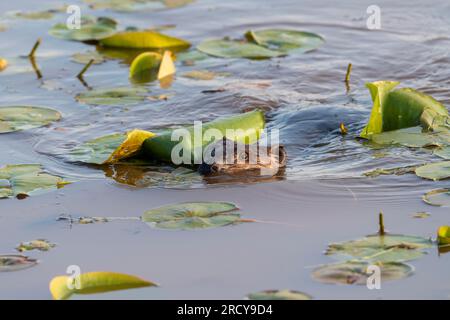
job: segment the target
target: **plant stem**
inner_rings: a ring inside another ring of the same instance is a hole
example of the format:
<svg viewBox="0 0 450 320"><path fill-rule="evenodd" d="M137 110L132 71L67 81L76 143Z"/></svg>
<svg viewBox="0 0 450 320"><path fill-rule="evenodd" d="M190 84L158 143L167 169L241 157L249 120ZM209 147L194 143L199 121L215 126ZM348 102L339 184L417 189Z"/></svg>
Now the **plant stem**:
<svg viewBox="0 0 450 320"><path fill-rule="evenodd" d="M33 58L34 58L35 53L39 46L40 46L41 42L41 38L38 38L38 39L34 45L28 56L28 57Z"/></svg>
<svg viewBox="0 0 450 320"><path fill-rule="evenodd" d="M94 62L94 59L91 59L79 73L77 76L77 78L82 78L84 73L87 71Z"/></svg>
<svg viewBox="0 0 450 320"><path fill-rule="evenodd" d="M350 80L350 76L352 68L352 64L350 63L349 62L347 69L345 80L346 83L347 81L347 84Z"/></svg>
<svg viewBox="0 0 450 320"><path fill-rule="evenodd" d="M381 211L379 214L379 235L385 235L384 220L383 214Z"/></svg>

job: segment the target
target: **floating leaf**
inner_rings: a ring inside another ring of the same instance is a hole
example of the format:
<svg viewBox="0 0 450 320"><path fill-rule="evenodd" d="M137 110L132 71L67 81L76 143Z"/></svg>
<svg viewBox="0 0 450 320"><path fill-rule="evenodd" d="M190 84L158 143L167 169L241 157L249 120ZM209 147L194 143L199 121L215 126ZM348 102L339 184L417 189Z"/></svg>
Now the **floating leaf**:
<svg viewBox="0 0 450 320"><path fill-rule="evenodd" d="M450 160L450 146L446 146L448 147L440 148L438 149L433 152L433 154L444 159L449 160Z"/></svg>
<svg viewBox="0 0 450 320"><path fill-rule="evenodd" d="M408 277L413 273L414 269L413 267L407 264L395 262L375 263L376 264L358 261L348 261L334 264L329 264L318 267L313 271L312 276L315 280L325 283L332 284L346 284L366 285L368 277L372 275L372 272L368 272L368 267L371 265L376 265L380 267L381 275L381 281L383 282L402 279Z"/></svg>
<svg viewBox="0 0 450 320"><path fill-rule="evenodd" d="M32 20L42 20L49 19L53 18L54 14L55 13L51 10L47 10L47 11L25 12L19 12L15 13L15 17Z"/></svg>
<svg viewBox="0 0 450 320"><path fill-rule="evenodd" d="M415 170L417 176L428 179L436 181L450 178L450 161L444 161L440 162L437 162L429 164L419 167Z"/></svg>
<svg viewBox="0 0 450 320"><path fill-rule="evenodd" d="M102 217L84 217L72 218L72 216L68 215L60 215L57 219L57 221L67 221L71 223L71 224L75 223L82 224L87 224L102 223L109 222L108 218Z"/></svg>
<svg viewBox="0 0 450 320"><path fill-rule="evenodd" d="M431 247L431 241L422 237L399 235L386 235L382 236L378 235L372 235L361 239L340 243L336 243L330 244L326 252L327 255L336 255L340 258L347 259L355 259L373 262L400 262L409 261L420 257L426 253L421 250L422 249Z"/></svg>
<svg viewBox="0 0 450 320"><path fill-rule="evenodd" d="M119 161L133 156L137 154L140 150L144 141L149 138L150 138L156 135L151 132L140 130L135 129L128 132L126 138L118 148L114 150L110 157L107 159L105 163L111 164Z"/></svg>
<svg viewBox="0 0 450 320"><path fill-rule="evenodd" d="M396 144L412 148L441 146L449 143L450 135L448 131L424 132L421 126L417 126L413 127L385 132L371 135L371 140L376 143L382 145L391 145Z"/></svg>
<svg viewBox="0 0 450 320"><path fill-rule="evenodd" d="M438 206L449 207L450 205L450 189L437 189L428 192L422 197L423 201L428 204L434 206Z"/></svg>
<svg viewBox="0 0 450 320"><path fill-rule="evenodd" d="M101 105L120 106L136 104L145 100L145 96L148 92L147 88L139 87L118 87L114 88L104 88L88 91L81 93L76 96L76 100L82 103L93 105Z"/></svg>
<svg viewBox="0 0 450 320"><path fill-rule="evenodd" d="M0 169L0 198L19 197L28 196L38 192L60 188L61 187L68 183L61 178L44 172L40 164L23 164L21 165L8 165Z"/></svg>
<svg viewBox="0 0 450 320"><path fill-rule="evenodd" d="M71 295L76 294L91 294L108 292L113 291L154 286L158 286L156 284L131 275L111 272L88 272L73 278L66 276L58 276L52 279L49 286L53 299L58 300L64 300L70 298Z"/></svg>
<svg viewBox="0 0 450 320"><path fill-rule="evenodd" d="M34 240L27 242L23 242L15 249L20 252L35 250L44 251L48 251L56 246L55 244L51 243L47 240L43 239L36 239L38 240Z"/></svg>
<svg viewBox="0 0 450 320"><path fill-rule="evenodd" d="M145 52L136 57L131 64L129 73L129 77L133 79L138 80L141 82L151 81L157 78L157 74L159 70L161 63L162 59L162 55L158 53L154 52Z"/></svg>
<svg viewBox="0 0 450 320"><path fill-rule="evenodd" d="M416 218L421 219L426 218L430 216L431 216L431 214L426 212L417 212L419 213L415 213L413 216L413 218Z"/></svg>
<svg viewBox="0 0 450 320"><path fill-rule="evenodd" d="M444 106L431 97L409 88L404 88L393 90L399 83L390 81L379 81L366 84L370 91L373 102L372 112L368 123L361 133L361 137L370 139L372 135L384 132L406 128L420 126L426 130L437 128L448 120L448 111Z"/></svg>
<svg viewBox="0 0 450 320"><path fill-rule="evenodd" d="M81 41L85 41L100 40L111 36L116 33L116 27L117 23L113 19L102 17L97 18L91 16L83 15L81 19L81 29L69 29L65 23L60 23L55 25L49 30L49 34L57 38L68 40Z"/></svg>
<svg viewBox="0 0 450 320"><path fill-rule="evenodd" d="M364 176L372 177L376 177L382 175L402 175L410 173L414 173L417 166L405 166L407 167L387 168L389 169L378 168L374 170L367 172L363 173Z"/></svg>
<svg viewBox="0 0 450 320"><path fill-rule="evenodd" d="M184 40L162 34L157 32L151 31L126 31L124 32L117 33L109 37L100 40L101 45L108 47L128 48L133 49L151 49L174 48L180 47L184 48L188 48L190 45L190 43Z"/></svg>
<svg viewBox="0 0 450 320"><path fill-rule="evenodd" d="M105 176L110 177L119 183L141 188L161 187L166 188L191 188L204 185L203 178L197 171L182 167L174 168L170 166L159 166L137 165L132 162L129 164L125 163L104 167Z"/></svg>
<svg viewBox="0 0 450 320"><path fill-rule="evenodd" d="M218 227L228 225L239 222L241 214L229 212L239 209L234 204L222 202L194 202L192 203L185 203L165 206L145 212L142 218L143 221L162 229L175 229L182 230L201 229Z"/></svg>
<svg viewBox="0 0 450 320"><path fill-rule="evenodd" d="M106 61L106 60L105 56L101 54L96 51L86 51L88 52L81 53L77 53L72 55L72 59L71 60L78 63L86 65L88 63L92 60L94 60L93 64L100 64Z"/></svg>
<svg viewBox="0 0 450 320"><path fill-rule="evenodd" d="M450 243L450 226L440 226L438 230L438 238L437 238L439 246L440 245L449 245Z"/></svg>
<svg viewBox="0 0 450 320"><path fill-rule="evenodd" d="M192 79L201 80L212 80L218 76L225 76L229 74L223 73L218 73L206 70L191 70L193 71L186 72L182 75L183 77Z"/></svg>
<svg viewBox="0 0 450 320"><path fill-rule="evenodd" d="M292 50L297 50L302 52L306 52L314 50L321 46L324 42L324 39L319 35L312 33L294 30L274 29L265 29L267 30L249 31L245 34L247 40L270 49L285 52Z"/></svg>
<svg viewBox="0 0 450 320"><path fill-rule="evenodd" d="M55 110L47 108L30 106L9 106L7 107L0 107L0 133L5 133L24 130L35 128L47 125L53 122L61 119L61 114Z"/></svg>
<svg viewBox="0 0 450 320"><path fill-rule="evenodd" d="M291 290L264 290L266 291L255 292L257 293L252 293L248 295L248 299L253 300L310 300L313 298L312 297L302 292Z"/></svg>
<svg viewBox="0 0 450 320"><path fill-rule="evenodd" d="M175 8L183 6L193 2L195 0L82 0L86 3L89 4L92 9L109 9L120 12L130 12L148 10L160 10L166 8Z"/></svg>
<svg viewBox="0 0 450 320"><path fill-rule="evenodd" d="M8 63L6 59L0 58L0 71L3 71L8 65Z"/></svg>
<svg viewBox="0 0 450 320"><path fill-rule="evenodd" d="M90 140L76 147L70 151L68 157L70 161L87 163L94 164L102 164L106 162L111 156L114 152L127 138L126 134L120 134L113 134Z"/></svg>
<svg viewBox="0 0 450 320"><path fill-rule="evenodd" d="M0 272L4 272L17 271L29 268L35 266L38 262L37 260L28 258L29 257L18 255L0 255Z"/></svg>
<svg viewBox="0 0 450 320"><path fill-rule="evenodd" d="M261 46L251 43L241 41L227 40L206 40L196 47L200 51L212 56L223 58L237 58L260 59L264 59L282 56L286 54L279 51L271 50Z"/></svg>

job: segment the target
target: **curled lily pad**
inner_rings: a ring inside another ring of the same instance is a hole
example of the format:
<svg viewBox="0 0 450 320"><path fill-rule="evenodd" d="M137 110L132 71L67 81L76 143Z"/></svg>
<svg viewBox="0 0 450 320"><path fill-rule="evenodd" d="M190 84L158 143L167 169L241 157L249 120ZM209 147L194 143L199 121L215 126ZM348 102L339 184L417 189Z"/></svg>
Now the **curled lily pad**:
<svg viewBox="0 0 450 320"><path fill-rule="evenodd" d="M38 262L37 260L28 258L29 257L18 255L0 255L0 272L4 272L17 271L29 268L35 266Z"/></svg>
<svg viewBox="0 0 450 320"><path fill-rule="evenodd" d="M282 56L286 54L279 51L272 50L255 44L242 41L226 40L206 40L197 46L198 50L212 56L223 58L237 58L260 59L264 59Z"/></svg>
<svg viewBox="0 0 450 320"><path fill-rule="evenodd" d="M140 87L117 87L115 88L105 88L88 91L81 93L76 96L76 100L82 103L93 105L103 105L120 106L136 104L145 100L148 90L144 88Z"/></svg>
<svg viewBox="0 0 450 320"><path fill-rule="evenodd" d="M417 168L415 171L417 176L428 179L436 181L450 178L450 161L443 161L441 162L431 163Z"/></svg>
<svg viewBox="0 0 450 320"><path fill-rule="evenodd" d="M172 53L169 51L165 51L164 55L154 52L146 52L141 54L134 59L130 67L129 77L135 81L142 82L148 82L157 79L162 79L170 75L173 75L176 71L174 63L172 57Z"/></svg>
<svg viewBox="0 0 450 320"><path fill-rule="evenodd" d="M421 237L401 235L372 235L361 239L340 243L334 243L329 245L326 254L329 255L334 255L340 258L347 259L355 259L373 262L400 262L409 261L420 257L426 253L421 249L429 248L432 244L430 240Z"/></svg>
<svg viewBox="0 0 450 320"><path fill-rule="evenodd" d="M0 169L0 198L18 197L20 198L44 191L60 188L69 183L65 181L61 178L44 172L40 164L24 164L22 165L8 165Z"/></svg>
<svg viewBox="0 0 450 320"><path fill-rule="evenodd" d="M70 161L94 164L105 164L118 162L118 161L132 156L139 152L143 143L146 139L154 136L155 134L147 131L139 130L133 130L125 134L117 133L90 140L76 147L70 151L68 157Z"/></svg>
<svg viewBox="0 0 450 320"><path fill-rule="evenodd" d="M393 89L400 83L391 81L378 81L365 84L369 88L373 102L373 106L370 118L368 123L362 131L360 136L363 138L371 139L372 135L384 132L406 128L419 126L428 131L436 129L448 122L448 110L440 103L431 97L410 88Z"/></svg>
<svg viewBox="0 0 450 320"><path fill-rule="evenodd" d="M395 262L390 262L371 264L366 262L356 261L349 261L333 264L329 264L318 267L313 271L312 276L315 280L325 283L332 284L341 284L350 285L354 284L359 285L366 285L368 277L373 273L367 271L370 265L376 265L380 267L381 275L381 281L383 282L402 279L408 277L413 273L414 269L413 267L407 264Z"/></svg>
<svg viewBox="0 0 450 320"><path fill-rule="evenodd" d="M66 40L81 41L85 41L100 40L111 36L116 33L116 27L117 23L113 19L102 17L97 18L91 16L83 15L81 19L81 29L69 29L65 23L60 23L55 25L49 30L49 34L57 38Z"/></svg>
<svg viewBox="0 0 450 320"><path fill-rule="evenodd" d="M73 278L66 276L58 276L52 279L49 286L53 299L58 300L64 300L69 298L74 294L91 294L108 292L113 291L154 286L158 286L155 283L141 279L136 276L112 272L88 272Z"/></svg>
<svg viewBox="0 0 450 320"><path fill-rule="evenodd" d="M0 107L0 133L5 133L24 130L35 128L47 125L53 122L61 119L61 114L58 112L52 109L42 107L28 106L10 106L6 107Z"/></svg>
<svg viewBox="0 0 450 320"><path fill-rule="evenodd" d="M182 167L175 168L167 166L161 166L137 165L132 162L128 163L123 163L104 167L105 176L113 179L118 183L140 188L162 187L163 188L194 188L204 185L203 178L198 172Z"/></svg>
<svg viewBox="0 0 450 320"><path fill-rule="evenodd" d="M192 203L184 203L165 206L147 211L142 217L143 221L162 229L174 229L181 230L202 229L218 227L233 224L239 222L240 218L240 213L230 213L230 212L238 209L234 204L223 202L194 202Z"/></svg>
<svg viewBox="0 0 450 320"><path fill-rule="evenodd" d="M252 293L247 296L249 300L310 300L313 298L312 297L304 293L299 291L289 290L264 290L266 291L255 292L257 293Z"/></svg>
<svg viewBox="0 0 450 320"><path fill-rule="evenodd" d="M83 64L87 64L88 63L92 60L94 60L93 64L100 64L106 61L106 57L100 53L96 51L88 51L86 52L73 54L71 60L77 63Z"/></svg>
<svg viewBox="0 0 450 320"><path fill-rule="evenodd" d="M438 230L438 235L437 240L439 245L449 245L450 243L450 226L440 226Z"/></svg>
<svg viewBox="0 0 450 320"><path fill-rule="evenodd" d="M51 243L47 240L43 239L36 239L38 240L33 240L28 242L24 242L20 243L16 250L20 252L35 250L44 251L48 251L56 246L55 244Z"/></svg>
<svg viewBox="0 0 450 320"><path fill-rule="evenodd" d="M126 31L124 32L117 33L109 37L100 40L101 45L107 47L111 47L135 49L153 49L172 48L176 48L180 47L187 48L190 46L190 43L184 40L173 37L156 32L152 31Z"/></svg>
<svg viewBox="0 0 450 320"><path fill-rule="evenodd" d="M437 189L428 192L422 197L423 201L428 204L434 206L438 206L449 207L450 205L450 189Z"/></svg>
<svg viewBox="0 0 450 320"><path fill-rule="evenodd" d="M319 35L312 33L294 30L276 29L265 29L267 30L248 31L245 35L248 40L264 47L274 50L285 52L292 50L297 50L303 52L311 51L318 48L324 43L324 39Z"/></svg>

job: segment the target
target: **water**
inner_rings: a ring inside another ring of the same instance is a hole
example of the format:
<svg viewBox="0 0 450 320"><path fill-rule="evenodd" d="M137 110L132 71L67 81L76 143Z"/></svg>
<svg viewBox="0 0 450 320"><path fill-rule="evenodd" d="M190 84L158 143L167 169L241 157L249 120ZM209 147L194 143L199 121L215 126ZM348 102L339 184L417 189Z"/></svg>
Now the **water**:
<svg viewBox="0 0 450 320"><path fill-rule="evenodd" d="M57 243L59 247L47 253L29 253L42 260L40 265L25 271L1 274L0 298L49 298L47 283L53 276L64 273L69 264L79 264L84 271L107 270L131 273L159 282L162 287L112 293L88 298L240 298L253 291L274 288L288 288L307 292L317 298L449 298L450 286L445 275L450 263L447 255L440 256L432 249L425 258L413 262L417 272L408 279L387 283L378 291L370 291L363 287L323 285L310 278L311 267L333 261L321 254L328 243L360 237L376 231L377 212L384 210L388 229L397 233L433 236L438 226L447 223L448 208L429 207L421 201L421 195L431 189L448 186L448 182L428 182L412 175L366 178L361 173L380 167L394 167L424 163L433 158L429 153L405 148L376 148L355 139L367 120L371 109L371 99L364 82L390 79L432 95L446 106L450 105L449 76L450 47L449 24L450 5L445 1L422 2L416 1L379 1L383 29L369 32L366 25L368 1L250 1L220 1L199 0L185 7L159 12L120 13L86 10L82 12L113 17L123 26L149 27L175 24L175 28L163 31L196 44L207 38L240 37L247 29L290 28L318 33L326 39L325 45L313 52L264 61L207 59L191 67L178 65L177 77L170 89L162 89L156 82L148 85L152 95L168 94L168 101L151 101L128 107L88 106L76 103L74 95L87 89L75 76L83 66L69 61L72 54L95 48L84 44L53 39L46 31L55 23L66 20L64 14L55 15L54 19L37 21L3 18L9 29L0 33L0 55L10 61L11 66L0 74L1 105L33 104L52 107L63 113L63 120L49 127L18 133L0 135L0 164L38 162L48 170L78 182L57 191L24 200L1 200L0 250L9 254L17 243L42 237ZM135 128L151 130L234 114L256 107L266 110L269 128L278 128L289 158L283 181L254 184L211 185L200 181L174 188L135 188L106 177L102 169L67 163L64 154L77 143L103 135ZM245 217L278 222L282 224L249 224L197 232L171 232L155 230L139 222L122 222L71 227L55 220L61 214L100 216L138 216L150 208L169 203L201 200L235 201L242 209ZM129 86L128 65L116 60L92 67L85 76L88 87ZM2 12L13 10L34 11L61 5L59 1L17 1L0 4ZM181 77L181 73L205 68L230 75L210 81L198 81ZM36 55L43 78L38 80L27 59L19 58L28 53L38 37L44 39ZM346 68L350 61L353 65L349 93L344 82ZM426 219L412 219L411 214L426 210L433 215ZM350 129L345 138L338 133L341 121ZM201 93L223 87L223 92Z"/></svg>

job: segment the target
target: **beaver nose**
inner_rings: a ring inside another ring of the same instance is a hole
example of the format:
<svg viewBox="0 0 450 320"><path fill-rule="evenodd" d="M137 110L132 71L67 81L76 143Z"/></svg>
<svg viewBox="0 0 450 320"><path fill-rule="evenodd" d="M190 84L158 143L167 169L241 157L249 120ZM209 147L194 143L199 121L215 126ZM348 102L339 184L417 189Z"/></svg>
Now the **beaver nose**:
<svg viewBox="0 0 450 320"><path fill-rule="evenodd" d="M213 164L202 163L198 168L198 172L202 175L209 175L217 172L218 170L218 169L217 165Z"/></svg>

